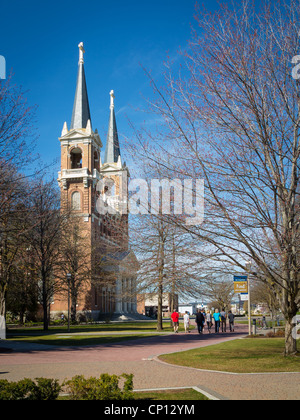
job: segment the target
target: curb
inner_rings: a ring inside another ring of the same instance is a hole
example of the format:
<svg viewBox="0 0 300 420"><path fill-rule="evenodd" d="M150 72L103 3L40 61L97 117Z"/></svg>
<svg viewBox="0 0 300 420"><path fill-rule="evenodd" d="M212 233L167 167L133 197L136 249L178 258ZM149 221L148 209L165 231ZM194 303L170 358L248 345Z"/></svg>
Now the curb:
<svg viewBox="0 0 300 420"><path fill-rule="evenodd" d="M209 373L222 374L236 376L241 376L248 375L246 376L267 375L290 375L288 374L296 375L300 375L300 372L271 372L249 373L240 373L232 372L220 371L204 369L196 368L187 366L177 365L171 364L158 359L158 357L162 356L165 354L161 354L159 355L147 360L149 360L154 361L167 366L180 368L183 369L195 370L196 371ZM164 353L167 354L174 354L172 353Z"/></svg>

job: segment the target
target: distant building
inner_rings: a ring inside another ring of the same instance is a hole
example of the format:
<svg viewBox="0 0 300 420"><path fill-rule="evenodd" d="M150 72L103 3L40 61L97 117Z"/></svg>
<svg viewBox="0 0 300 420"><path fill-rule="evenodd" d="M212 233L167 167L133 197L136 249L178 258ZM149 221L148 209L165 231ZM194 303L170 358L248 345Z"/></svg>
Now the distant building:
<svg viewBox="0 0 300 420"><path fill-rule="evenodd" d="M197 304L195 303L182 303L184 304L179 304L178 308L179 312L179 313L184 314L186 312L187 312L191 315L197 313Z"/></svg>
<svg viewBox="0 0 300 420"><path fill-rule="evenodd" d="M182 303L178 305L178 307L179 313L184 314L185 312L189 312L190 315L196 314L198 309L202 309L207 310L208 308L209 307L205 304L201 304L197 302L192 302L194 303Z"/></svg>
<svg viewBox="0 0 300 420"><path fill-rule="evenodd" d="M158 310L158 294L147 293L143 294L137 294L137 312L142 315L150 316L151 317L156 315ZM170 316L172 305L172 293L163 293L163 315L167 317ZM178 295L174 295L174 306L177 310L178 306Z"/></svg>

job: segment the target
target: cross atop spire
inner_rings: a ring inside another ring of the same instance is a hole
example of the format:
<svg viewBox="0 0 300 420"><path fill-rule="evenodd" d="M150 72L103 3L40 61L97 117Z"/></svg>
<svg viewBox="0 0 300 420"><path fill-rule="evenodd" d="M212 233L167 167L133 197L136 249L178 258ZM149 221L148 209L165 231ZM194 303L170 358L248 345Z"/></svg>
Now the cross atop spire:
<svg viewBox="0 0 300 420"><path fill-rule="evenodd" d="M85 54L84 45L82 41L78 46L79 48L79 64L84 64L84 52Z"/></svg>
<svg viewBox="0 0 300 420"><path fill-rule="evenodd" d="M114 99L115 97L114 92L112 89L110 93L111 100L110 105L110 109L114 109Z"/></svg>
<svg viewBox="0 0 300 420"><path fill-rule="evenodd" d="M83 42L78 45L79 51L79 57L77 83L74 103L72 117L71 125L70 129L79 129L86 128L89 120L91 121L90 111L87 90L85 75L84 66L84 54L85 52Z"/></svg>

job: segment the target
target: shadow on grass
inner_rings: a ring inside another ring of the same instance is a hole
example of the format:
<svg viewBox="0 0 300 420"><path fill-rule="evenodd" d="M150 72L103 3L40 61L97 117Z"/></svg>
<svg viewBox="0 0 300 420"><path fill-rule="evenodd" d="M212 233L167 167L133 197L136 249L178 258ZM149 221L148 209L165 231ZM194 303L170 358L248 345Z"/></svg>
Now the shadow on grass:
<svg viewBox="0 0 300 420"><path fill-rule="evenodd" d="M55 337L52 330L45 333L42 331L37 331L33 334L26 331L22 332L16 331L12 334L8 334L7 345L19 352L24 352L28 353L38 351L51 352L52 349L56 351L79 351L85 349L98 347L100 349L118 349L122 348L125 353L127 348L129 349L133 347L137 349L149 346L167 346L174 345L174 346L190 344L192 346L200 345L204 342L208 344L217 338L237 338L242 335L244 335L244 331L236 331L235 333L213 334L204 334L200 335L194 331L192 334L178 334L156 335L156 330L150 330L154 333L146 336L141 334L136 330L134 335L123 335L120 330L120 335L102 336L92 336L88 337L84 336L77 336L74 330L70 336ZM66 330L55 329L55 334L59 334L59 330L62 334L67 334ZM87 332L89 330L80 328L80 332Z"/></svg>

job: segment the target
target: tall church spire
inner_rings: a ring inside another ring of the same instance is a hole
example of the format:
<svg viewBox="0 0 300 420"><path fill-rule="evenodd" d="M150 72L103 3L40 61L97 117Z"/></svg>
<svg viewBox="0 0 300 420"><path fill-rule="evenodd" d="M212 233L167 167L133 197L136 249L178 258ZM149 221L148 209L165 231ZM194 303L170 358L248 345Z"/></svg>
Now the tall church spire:
<svg viewBox="0 0 300 420"><path fill-rule="evenodd" d="M88 97L86 83L84 68L84 53L85 53L83 44L82 42L78 45L79 49L79 66L78 70L77 83L74 103L72 117L71 125L70 129L77 129L86 128L89 119L91 121Z"/></svg>
<svg viewBox="0 0 300 420"><path fill-rule="evenodd" d="M104 160L104 164L107 163L117 163L119 159L120 155L120 149L118 135L115 115L114 108L114 91L111 91L110 94L111 99L110 106L110 115L106 147Z"/></svg>

